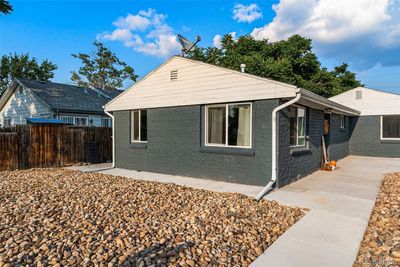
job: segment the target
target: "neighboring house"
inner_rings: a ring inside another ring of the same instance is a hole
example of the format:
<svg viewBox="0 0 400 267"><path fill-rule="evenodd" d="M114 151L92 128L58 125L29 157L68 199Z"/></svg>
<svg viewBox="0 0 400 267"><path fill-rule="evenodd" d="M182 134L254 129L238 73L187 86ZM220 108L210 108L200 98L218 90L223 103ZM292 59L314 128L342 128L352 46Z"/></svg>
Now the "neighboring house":
<svg viewBox="0 0 400 267"><path fill-rule="evenodd" d="M174 56L105 106L105 111L111 113L114 119L114 167L187 176L210 178L247 184L264 185L277 176L277 187L282 186L320 169L322 158L322 137L327 142L330 159L338 160L349 155L349 142L350 136L349 117L359 115L359 111L342 105L295 86L256 76L180 57Z"/></svg>
<svg viewBox="0 0 400 267"><path fill-rule="evenodd" d="M349 147L350 154L366 156L391 157L400 157L400 95L362 87L358 87L333 97L329 99L358 110L361 112L360 116L352 118L351 123L352 132Z"/></svg>
<svg viewBox="0 0 400 267"><path fill-rule="evenodd" d="M79 126L84 126L111 127L111 118L105 114L103 107L109 101L120 93L120 91L112 91L84 88L72 85L19 78L15 79L0 99L0 125L7 126L21 124L26 124L26 118L56 118L68 124Z"/></svg>

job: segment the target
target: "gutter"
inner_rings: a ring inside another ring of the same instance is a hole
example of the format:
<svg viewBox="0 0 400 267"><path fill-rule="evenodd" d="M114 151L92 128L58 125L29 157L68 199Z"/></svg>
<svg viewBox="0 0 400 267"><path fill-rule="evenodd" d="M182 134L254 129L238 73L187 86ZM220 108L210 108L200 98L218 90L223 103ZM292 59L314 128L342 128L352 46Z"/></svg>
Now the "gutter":
<svg viewBox="0 0 400 267"><path fill-rule="evenodd" d="M272 172L271 179L269 182L256 197L257 201L261 200L264 196L272 187L275 183L277 179L277 145L277 112L295 103L300 100L301 94L300 90L298 87L296 90L296 97L285 103L275 108L272 113Z"/></svg>
<svg viewBox="0 0 400 267"><path fill-rule="evenodd" d="M104 109L105 114L106 114L112 118L112 168L115 168L115 149L116 151L115 142L115 119L114 115L113 115Z"/></svg>

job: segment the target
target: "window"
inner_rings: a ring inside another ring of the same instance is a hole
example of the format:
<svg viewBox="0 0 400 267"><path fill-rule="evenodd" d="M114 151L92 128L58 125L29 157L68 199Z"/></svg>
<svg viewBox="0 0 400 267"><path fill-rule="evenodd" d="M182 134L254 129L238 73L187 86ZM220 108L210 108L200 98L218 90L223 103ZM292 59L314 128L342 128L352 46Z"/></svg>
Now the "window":
<svg viewBox="0 0 400 267"><path fill-rule="evenodd" d="M251 129L252 107L250 103L245 103L241 104L229 104L206 106L205 111L206 116L205 123L205 144L211 146L243 147L247 148L251 147Z"/></svg>
<svg viewBox="0 0 400 267"><path fill-rule="evenodd" d="M306 119L305 118L305 109L300 107L291 107L289 108L290 114L290 145L293 146L305 146Z"/></svg>
<svg viewBox="0 0 400 267"><path fill-rule="evenodd" d="M9 117L5 117L4 120L4 127L8 127L11 126L11 118Z"/></svg>
<svg viewBox="0 0 400 267"><path fill-rule="evenodd" d="M400 115L384 115L386 116L381 116L381 139L386 140L400 140Z"/></svg>
<svg viewBox="0 0 400 267"><path fill-rule="evenodd" d="M341 129L345 129L346 127L346 116L342 115L341 114L340 121L340 127Z"/></svg>
<svg viewBox="0 0 400 267"><path fill-rule="evenodd" d="M111 118L107 117L102 117L102 127L112 127L112 123Z"/></svg>
<svg viewBox="0 0 400 267"><path fill-rule="evenodd" d="M74 125L77 126L87 126L88 124L88 118L86 117L74 117Z"/></svg>
<svg viewBox="0 0 400 267"><path fill-rule="evenodd" d="M66 124L70 124L73 125L74 123L74 117L72 116L59 116L60 120L66 123Z"/></svg>
<svg viewBox="0 0 400 267"><path fill-rule="evenodd" d="M131 142L147 142L147 111L145 110L134 110L136 111L131 111Z"/></svg>
<svg viewBox="0 0 400 267"><path fill-rule="evenodd" d="M88 126L88 118L86 117L78 116L63 115L59 116L59 118L60 120L67 124L78 126Z"/></svg>

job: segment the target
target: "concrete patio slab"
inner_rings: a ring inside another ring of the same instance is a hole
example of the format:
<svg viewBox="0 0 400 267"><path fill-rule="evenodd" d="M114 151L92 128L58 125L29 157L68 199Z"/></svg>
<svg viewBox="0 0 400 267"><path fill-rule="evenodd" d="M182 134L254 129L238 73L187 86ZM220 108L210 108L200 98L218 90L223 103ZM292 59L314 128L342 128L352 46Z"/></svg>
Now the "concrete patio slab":
<svg viewBox="0 0 400 267"><path fill-rule="evenodd" d="M360 244L363 238L384 174L389 172L400 171L400 158L377 158L350 156L338 162L339 167L333 172L316 172L298 181L273 192L265 197L269 200L275 200L282 204L294 205L311 209L309 213L275 241L273 245L264 252L251 266L294 267L302 267L336 266L351 267L358 253Z"/></svg>
<svg viewBox="0 0 400 267"><path fill-rule="evenodd" d="M112 168L112 163L102 163L100 164L94 164L84 165L80 165L65 167L65 169L74 170L85 172L95 172Z"/></svg>
<svg viewBox="0 0 400 267"><path fill-rule="evenodd" d="M165 183L172 183L185 186L219 192L235 192L254 197L262 190L262 186L245 185L225 182L213 180L195 178L180 176L164 174L148 172L123 169L116 168L100 171L99 173L107 174L117 176L122 176L136 179L140 179L149 181L153 181Z"/></svg>

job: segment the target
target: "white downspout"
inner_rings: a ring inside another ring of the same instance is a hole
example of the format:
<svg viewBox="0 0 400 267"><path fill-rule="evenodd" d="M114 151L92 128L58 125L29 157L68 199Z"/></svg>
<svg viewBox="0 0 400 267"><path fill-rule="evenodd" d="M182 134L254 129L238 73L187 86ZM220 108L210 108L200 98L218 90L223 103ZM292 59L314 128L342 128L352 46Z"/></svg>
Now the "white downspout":
<svg viewBox="0 0 400 267"><path fill-rule="evenodd" d="M300 89L296 89L296 97L289 101L275 108L272 113L272 176L270 181L262 190L256 197L257 201L258 201L263 198L266 193L271 189L277 178L277 159L276 161L277 151L277 112L293 104L299 100L301 96Z"/></svg>
<svg viewBox="0 0 400 267"><path fill-rule="evenodd" d="M115 168L115 137L115 119L114 115L113 115L104 109L104 112L109 116L112 118L112 168Z"/></svg>

